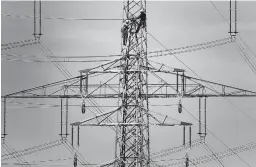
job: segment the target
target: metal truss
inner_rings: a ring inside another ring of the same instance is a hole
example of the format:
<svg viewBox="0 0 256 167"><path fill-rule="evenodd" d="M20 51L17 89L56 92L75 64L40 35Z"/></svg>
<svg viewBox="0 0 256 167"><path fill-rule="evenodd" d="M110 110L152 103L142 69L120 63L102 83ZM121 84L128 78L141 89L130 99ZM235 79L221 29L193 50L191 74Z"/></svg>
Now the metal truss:
<svg viewBox="0 0 256 167"><path fill-rule="evenodd" d="M131 0L124 3L124 20L128 19L131 20L131 31L129 31L128 40L127 44L121 48L121 57L110 62L88 69L81 70L79 76L64 80L48 84L43 85L1 96L4 103L4 131L1 138L3 138L7 135L6 130L6 99L17 98L35 98L60 99L61 103L61 137L67 138L68 134L68 99L100 99L109 98L120 100L119 106L115 109L78 122L71 123L72 145L73 147L73 129L76 125L78 129L78 146L79 144L79 128L83 126L98 126L111 127L116 133L116 137L115 160L103 166L108 166L112 165L120 167L139 167L150 166L151 160L150 155L150 143L149 130L150 126L185 126L191 126L191 124L186 122L181 122L175 123L166 121L166 118L160 119L149 112L149 99L162 98L199 98L199 134L203 139L206 135L206 99L210 97L256 97L256 92L201 79L185 75L185 70L175 68L170 70L165 64L155 65L149 64L147 49L147 26L141 28L137 34L135 31L139 23L134 18L139 15L140 10L146 11L146 0L135 1ZM106 74L108 78L102 83L91 83L94 77L98 77ZM66 104L66 109L63 108L63 99ZM228 38L223 42L230 42ZM164 78L159 75L165 75ZM201 103L202 98L205 100ZM83 102L82 106L86 107Z"/></svg>
<svg viewBox="0 0 256 167"><path fill-rule="evenodd" d="M82 75L66 80L60 81L53 83L47 84L33 88L20 91L2 96L2 98L82 98L81 92L86 92L84 98L121 98L123 93L119 93L119 84L109 83L111 81L117 81L118 76L123 72L120 70L114 70L112 71L89 71L87 75ZM142 83L141 86L148 86L149 90L147 94L142 92L139 96L150 98L177 98L177 91L182 94L182 98L214 97L256 97L256 92L249 90L238 88L231 86L222 84L193 77L188 76L184 74L178 74L174 71L160 70L141 70L142 73L148 72L153 75L162 74L169 74L167 77L177 81L173 83L169 83L161 78L158 78L160 83ZM111 78L107 81L103 83L97 84L89 84L90 76L97 74L103 74L105 73L109 73L113 74ZM125 71L129 74L132 71ZM133 71L133 74L138 73L135 71Z"/></svg>

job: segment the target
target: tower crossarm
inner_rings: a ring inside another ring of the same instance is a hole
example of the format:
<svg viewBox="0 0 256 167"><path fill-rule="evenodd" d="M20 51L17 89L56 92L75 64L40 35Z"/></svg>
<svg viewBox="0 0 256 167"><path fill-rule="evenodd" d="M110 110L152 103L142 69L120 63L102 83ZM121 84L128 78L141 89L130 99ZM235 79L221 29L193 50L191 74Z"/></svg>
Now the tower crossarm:
<svg viewBox="0 0 256 167"><path fill-rule="evenodd" d="M158 78L161 82L162 84L154 86L158 87L152 95L149 95L149 98L153 98L153 94L156 98L163 97L161 98L168 97L172 97L176 94L175 93L185 98L200 97L256 97L256 92L254 91L239 88L215 82L189 76L188 76L183 73L181 74L177 72L159 69L154 69L156 70L150 70L151 73L156 76L156 74L160 73L169 74L172 76L176 77L176 83L172 84L170 84L163 79L159 77Z"/></svg>
<svg viewBox="0 0 256 167"><path fill-rule="evenodd" d="M146 126L146 124L134 123L89 123L87 124L85 123L78 125L74 123L74 124L71 125L78 126L105 126L103 127L112 126L116 126L114 127L118 126L120 127L123 126ZM181 126L185 124L181 124L176 123L175 125L175 123L171 124L163 123L151 123L148 125L155 126ZM188 126L193 124L187 123L186 124Z"/></svg>
<svg viewBox="0 0 256 167"><path fill-rule="evenodd" d="M231 86L210 81L188 76L182 74L178 74L172 71L162 70L154 70L152 69L148 71L154 74L162 73L163 74L171 74L168 76L175 78L176 82L170 83L166 82L163 78L159 78L159 83L147 83L149 84L142 83L141 86L148 86L149 90L147 94L143 92L139 95L143 97L154 98L176 98L178 93L182 94L182 98L207 97L256 97L256 92ZM80 80L87 77L83 75L72 78L39 86L32 88L1 96L3 98L74 98L74 99L82 97L80 91L81 87L83 90L86 86L88 89L87 95L83 97L84 98L118 98L122 97L122 93L123 92L119 93L119 84L106 82L98 84L97 83L93 84L83 85L79 84ZM121 73L120 71L108 71L114 77ZM131 74L136 72L143 73L143 71L131 70ZM90 75L99 74L93 71ZM179 82L177 82L177 76L179 77ZM64 90L67 93L63 93ZM112 79L110 77L109 81Z"/></svg>

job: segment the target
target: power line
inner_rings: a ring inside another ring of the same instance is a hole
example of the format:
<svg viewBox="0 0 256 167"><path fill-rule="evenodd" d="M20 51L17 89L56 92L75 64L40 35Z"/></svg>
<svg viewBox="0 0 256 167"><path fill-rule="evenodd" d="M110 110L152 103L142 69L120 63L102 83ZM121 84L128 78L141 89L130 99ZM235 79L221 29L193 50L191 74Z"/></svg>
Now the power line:
<svg viewBox="0 0 256 167"><path fill-rule="evenodd" d="M215 2L211 2L213 1L211 0L210 1L214 8L221 16L224 21L229 25L229 23L225 18L224 16L214 3ZM242 42L249 50L256 59L256 55L252 50L246 43L239 34L235 35L238 36ZM229 27L233 30L234 30L233 27Z"/></svg>
<svg viewBox="0 0 256 167"><path fill-rule="evenodd" d="M12 153L17 151L15 150L9 145L7 141L4 141L3 145L2 143L3 146L9 154L10 155L20 163L23 163L24 167L25 166L31 167L30 166L23 158L20 154L17 154L17 156L14 156Z"/></svg>
<svg viewBox="0 0 256 167"><path fill-rule="evenodd" d="M208 132L209 132L219 141L227 148L235 155L248 166L251 167L251 165L250 165L243 159L235 152L229 147L226 145L228 144L226 144L219 138L211 131L210 132L209 128L206 128ZM183 106L183 107L193 118L199 122L199 120L191 113Z"/></svg>
<svg viewBox="0 0 256 167"><path fill-rule="evenodd" d="M1 160L3 161L18 157L21 157L25 155L29 155L35 153L58 146L61 144L60 140L55 140L57 141L53 141L42 144L28 148L21 150L18 151L14 150L8 154L1 155Z"/></svg>
<svg viewBox="0 0 256 167"><path fill-rule="evenodd" d="M110 55L102 56L98 55L92 56L88 55L90 56L56 56L55 54L55 58L58 59L84 59L99 58L104 58L115 57L119 57L123 55ZM28 58L26 57L31 58L43 58L44 56L45 55L38 56L40 55L26 55L22 54L8 53L1 53L1 56L8 57L23 57Z"/></svg>
<svg viewBox="0 0 256 167"><path fill-rule="evenodd" d="M244 60L250 68L255 75L256 75L256 67L253 63L253 60L252 62L246 52L242 49L242 46L237 43L234 44L235 47L238 51Z"/></svg>
<svg viewBox="0 0 256 167"><path fill-rule="evenodd" d="M72 21L120 21L124 19L114 18L73 18L57 17L41 17L42 19L47 20L55 20ZM16 15L9 13L2 13L1 15L5 17L19 18L24 19L33 19L34 17L35 16L25 15Z"/></svg>
<svg viewBox="0 0 256 167"><path fill-rule="evenodd" d="M196 73L182 61L175 55L173 55L178 61L184 65L192 72L201 79L201 77ZM168 50L164 45L151 34L148 32L147 33L154 39L167 50ZM249 116L241 110L237 110L241 112L253 121L256 122L256 121ZM243 161L246 165L252 167L238 155L236 154L239 158L239 159ZM230 105L231 104L238 109L236 105L235 105L230 101L226 98L224 97L225 99L229 101ZM230 149L225 143L220 140L226 147ZM216 91L214 88L213 89Z"/></svg>
<svg viewBox="0 0 256 167"><path fill-rule="evenodd" d="M2 58L1 60L5 61L14 62L30 63L51 63L54 61L42 60L28 60L14 59L10 59ZM54 62L69 63L84 63L99 62L108 62L112 60L89 60L85 61L81 60L76 61L68 60L58 60Z"/></svg>
<svg viewBox="0 0 256 167"><path fill-rule="evenodd" d="M190 148L196 147L202 144L201 139L198 139L191 141L191 146L190 143L186 143L185 146L183 144L181 145L169 148L156 152L151 155L153 159L156 158L164 157L178 152L182 151L187 148L189 147Z"/></svg>
<svg viewBox="0 0 256 167"><path fill-rule="evenodd" d="M223 97L224 99L228 101L231 105L244 115L248 118L255 123L256 123L256 120L255 120L252 118L246 113L240 109L233 103L228 99L225 97ZM202 80L202 78L194 71L187 65L182 61L175 55L173 55L175 58L187 68L199 78ZM164 45L151 34L148 32L149 35L155 40L164 48L167 50L168 50ZM207 83L216 93L220 94L216 89ZM168 53L171 55L171 52Z"/></svg>
<svg viewBox="0 0 256 167"><path fill-rule="evenodd" d="M249 164L242 159L241 158L241 157L237 155L238 157L248 165L251 166ZM247 115L248 117L254 121L252 118ZM226 147L227 146L224 142L223 145L224 143ZM198 121L195 117L194 118ZM193 71L192 70L192 72L193 72ZM233 103L232 102L232 104L233 104ZM230 147L228 147L228 148L229 148ZM221 163L221 162L220 161L220 163ZM222 165L223 167L223 164Z"/></svg>
<svg viewBox="0 0 256 167"><path fill-rule="evenodd" d="M225 159L223 158L228 157L234 155L234 153L240 153L251 150L252 149L256 148L256 142L255 141L245 144L232 148L232 150L225 150L220 152L214 153L217 156L216 157L213 154L203 156L191 159L188 160L195 165L199 165L204 163L208 163L208 162L216 160L216 158L217 157L220 159ZM176 162L162 166L165 167L173 166L180 167L184 167L184 161L180 161Z"/></svg>
<svg viewBox="0 0 256 167"><path fill-rule="evenodd" d="M71 75L70 72L69 74ZM56 57L55 56L55 58L56 58ZM56 62L57 62L57 61L56 60ZM67 73L66 74L67 76ZM65 74L64 73L64 75L65 75ZM97 105L97 104L96 103L96 105Z"/></svg>
<svg viewBox="0 0 256 167"><path fill-rule="evenodd" d="M14 49L15 48L27 46L36 44L39 42L35 39L28 39L26 40L19 41L13 42L12 42L5 44L1 44L1 48L2 52L4 50Z"/></svg>
<svg viewBox="0 0 256 167"><path fill-rule="evenodd" d="M102 113L102 110L97 106L98 104L94 101L96 100L90 99L85 99L88 100L94 105L95 105L95 107L98 111ZM64 72L64 74L62 74L68 78L73 76L69 73L69 76L66 76ZM54 57L53 53L48 49L49 51L52 55ZM112 127L111 127L115 132L116 130L116 129ZM81 93L81 95L83 99L83 95ZM110 123L112 121L114 121L110 119ZM40 42L39 44L42 46ZM109 118L106 119L109 120Z"/></svg>
<svg viewBox="0 0 256 167"><path fill-rule="evenodd" d="M224 45L233 42L229 39L231 38L222 38L224 39L220 39L202 43L188 46L181 47L177 48L169 49L171 51L176 51L178 52L173 52L172 55L174 54L178 54L196 51L203 49L207 49L218 46ZM71 60L69 59L73 59L82 58L80 59L89 58L101 58L114 57L118 57L122 55L108 55L106 56L72 56L74 57L68 56L69 57L61 56L55 56L56 60L54 61L59 62L68 63L87 62L101 62L112 61L110 60L103 59L97 60L93 60L87 61L81 60L77 61ZM9 61L29 63L33 63L33 62L37 63L52 62L50 61L49 61L41 59L35 59L29 60L31 59L26 60L6 58L2 58L2 60ZM163 56L171 55L168 53L164 53L168 51L169 50L163 50L159 51L152 51L147 53L151 54L153 53L156 55L152 55L148 57L150 58L156 57ZM28 57L37 58L43 58L40 56L28 55L8 54L2 54L2 56L9 57L25 57L30 58ZM58 60L56 59L60 59L63 58L63 60ZM213 44L215 45L210 45ZM180 51L177 50L182 50Z"/></svg>
<svg viewBox="0 0 256 167"><path fill-rule="evenodd" d="M239 110L239 111L243 113L249 118L253 121L256 121L253 119L245 113L243 111ZM248 165L246 166L250 166L247 162L243 160L240 156L236 154L239 158L241 160L246 164ZM225 143L220 140L226 147L230 149ZM227 99L230 103L236 107L236 106ZM194 118L198 121L195 117ZM216 91L215 88L214 90ZM192 72L193 72L193 71L192 70ZM197 75L197 74L196 73L196 75ZM235 154L235 153L234 152L234 154Z"/></svg>
<svg viewBox="0 0 256 167"><path fill-rule="evenodd" d="M170 55L175 55L183 53L194 52L192 51L197 51L205 49L209 49L215 47L221 46L227 44L232 43L230 36L229 38L224 38L207 42L202 43L193 45L190 45L185 47L175 48L167 50L153 51L148 53L152 53L156 54L154 55L149 56L149 58L156 57L158 57ZM172 51L174 52L171 52Z"/></svg>
<svg viewBox="0 0 256 167"><path fill-rule="evenodd" d="M54 55L50 53L53 53L51 52L50 52L48 48L47 48L42 45L42 41L40 40L39 46L40 45L43 52L48 56L50 60L54 62L54 64L60 71L67 79L72 77L68 77L71 76L69 72L67 72L67 71L64 67L64 66L59 63L54 59Z"/></svg>
<svg viewBox="0 0 256 167"><path fill-rule="evenodd" d="M206 143L206 141L204 144L212 154L216 159L217 162L223 167L224 167L224 165L219 159L216 155L210 148Z"/></svg>
<svg viewBox="0 0 256 167"><path fill-rule="evenodd" d="M79 159L77 160L82 164L90 164L82 155L78 150L71 146L71 143L67 140L64 141L64 147L65 145L67 149L72 153L78 154L77 155ZM87 165L90 166L92 165ZM80 161L81 160L83 161Z"/></svg>

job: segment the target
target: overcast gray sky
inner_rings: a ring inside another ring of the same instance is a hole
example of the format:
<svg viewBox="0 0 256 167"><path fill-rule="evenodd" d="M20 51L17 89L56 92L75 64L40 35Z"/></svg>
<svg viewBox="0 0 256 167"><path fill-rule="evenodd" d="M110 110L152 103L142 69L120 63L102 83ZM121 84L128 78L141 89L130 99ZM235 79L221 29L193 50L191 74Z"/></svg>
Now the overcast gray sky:
<svg viewBox="0 0 256 167"><path fill-rule="evenodd" d="M229 27L212 5L210 1L182 2L171 1L163 2L148 1L147 6L148 31L168 48L173 48L196 44L228 37ZM121 36L120 31L121 21L85 21L43 20L43 33L42 40L49 49L57 56L105 56L115 54L120 54L120 46ZM181 60L204 79L245 89L256 91L256 77L232 44L228 44L220 47L177 55ZM59 108L36 109L8 108L8 135L7 139L12 146L18 150L58 139L60 124ZM219 138L231 148L240 145L256 140L256 135L255 131L256 123L248 118L223 98L208 98L208 127ZM52 63L33 63L11 62L1 60L2 95L63 79L65 78ZM122 2L68 2L42 2L42 16L47 17L80 18L122 18ZM81 146L79 150L88 161L96 164L105 162L114 159L114 132L106 128L83 128L81 132ZM238 28L239 34L254 53L256 53L255 39L256 35L256 2L242 2L238 1ZM33 19L2 17L1 28L2 44L33 38ZM182 144L181 128L152 128L152 139L151 148L153 152ZM33 15L33 2L11 2L2 1L1 14L11 13L15 15ZM43 151L23 158L28 161L33 161L71 157L70 153L63 147ZM181 115L177 114L176 107L152 107L151 109L157 112L166 113L172 117L180 120L184 120L194 123L193 130L193 139L198 139L198 130L197 123L190 115L185 112ZM256 121L255 98L229 98L236 106ZM1 52L4 53L45 56L38 46L30 46ZM62 63L74 77L79 75L78 70L92 67L100 63ZM189 75L194 75L172 56L151 59L162 62L172 67L183 68L187 70ZM256 149L238 155L252 166L256 166ZM223 160L225 167L247 167L244 163L235 156ZM211 135L207 135L207 140L213 151L217 152L227 149ZM185 99L184 106L197 117L198 113L198 101L194 99ZM79 121L87 116L80 114L80 108L74 106L70 111L70 122ZM228 19L229 2L214 2L226 19ZM165 49L148 35L148 51ZM202 147L191 150L191 158L210 154ZM59 104L58 100L25 100L19 99L15 101L54 104ZM176 99L158 101L151 101L152 104L174 104ZM51 164L60 164L71 165L72 160L67 161L54 162ZM201 166L214 167L218 165L215 161ZM81 100L75 101L71 104L80 104ZM183 152L174 158L185 156ZM252 57L254 56L247 50L248 54ZM256 58L252 60L256 65ZM100 105L105 103L99 100ZM16 162L13 159L10 163ZM116 104L116 101L110 103Z"/></svg>

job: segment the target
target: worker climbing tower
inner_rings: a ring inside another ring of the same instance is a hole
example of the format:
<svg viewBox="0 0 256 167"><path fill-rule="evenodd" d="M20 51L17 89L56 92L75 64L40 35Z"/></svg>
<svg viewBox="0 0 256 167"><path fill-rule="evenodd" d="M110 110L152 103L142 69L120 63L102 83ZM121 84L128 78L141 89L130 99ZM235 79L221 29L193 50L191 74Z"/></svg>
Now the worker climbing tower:
<svg viewBox="0 0 256 167"><path fill-rule="evenodd" d="M118 166L123 167L127 166L132 167L137 167L148 166L150 158L149 147L149 127L148 104L148 97L143 95L147 95L147 58L147 31L146 26L141 26L138 32L137 32L140 20L135 19L143 10L146 14L146 0L137 1L129 0L124 3L124 11L123 20L131 20L129 33L127 43L121 50L123 58L121 64L121 77L120 82L122 95L121 100L121 115L118 121L123 126L119 126L121 133L117 134L116 143L116 158L119 159Z"/></svg>
<svg viewBox="0 0 256 167"><path fill-rule="evenodd" d="M164 126L168 127L179 126L183 127L183 145L169 149L160 151L156 154L152 154L152 159L162 157L180 151L187 149L185 157L181 161L174 164L162 165L160 166L169 166L180 165L188 167L191 164L196 165L189 158L189 150L204 142L208 131L206 121L208 120L206 116L207 112L207 99L211 97L256 97L256 92L251 91L230 86L185 75L185 70L177 68L172 68L162 63L151 61L148 62L147 55L146 0L130 1L124 1L123 13L123 26L121 30L122 34L121 57L103 64L98 65L88 69L82 69L79 76L74 77L58 63L55 65L67 79L15 92L2 96L3 100L3 126L2 141L5 141L7 133L6 129L7 119L7 103L11 103L10 99L60 99L60 131L61 143L65 144L68 150L74 155L73 166L84 165L91 165L82 156L79 151L80 145L80 135L80 128L85 127L109 127L116 132L115 149L115 159L106 163L96 166L103 167L139 167L149 167L151 162L158 166L155 161L151 161L150 152L150 131L149 126ZM201 140L196 140L192 141L192 123L172 119L165 115L159 114L153 111L149 112L149 99L156 99L173 98L178 99L177 107L177 112L181 114L183 109L189 113L183 105L182 98L199 98L199 135ZM40 39L41 33L41 0L34 0L34 35L35 39L48 57L55 57L51 51L43 46ZM151 57L155 57L189 52L205 48L217 46L219 42L214 41L206 43L174 49L179 51L172 53L169 49L151 52ZM74 113L78 116L77 112L70 112L69 106L75 106L70 104L69 99L78 100L81 102L81 112L83 120L70 123L71 127L70 133L68 132L69 114ZM111 107L103 105L108 102L102 101L102 105L95 100L98 99L118 99L118 107L106 112L99 107ZM233 39L236 35L236 12L234 21L230 20L230 34ZM157 74L164 74L172 81L171 84ZM189 129L189 142L186 141L186 125ZM4 50L14 48L11 44L6 44ZM5 153L6 160L17 156L10 156ZM100 85L96 79L90 78L100 76ZM230 148L228 153L237 154ZM225 38L223 42L227 43L230 38ZM102 77L103 73L109 78ZM67 140L70 135L71 143ZM210 154L210 161L214 158ZM93 112L89 107L96 109ZM150 82L149 80L148 73L150 73ZM235 23L233 27L231 23ZM154 114L158 114L155 118Z"/></svg>

